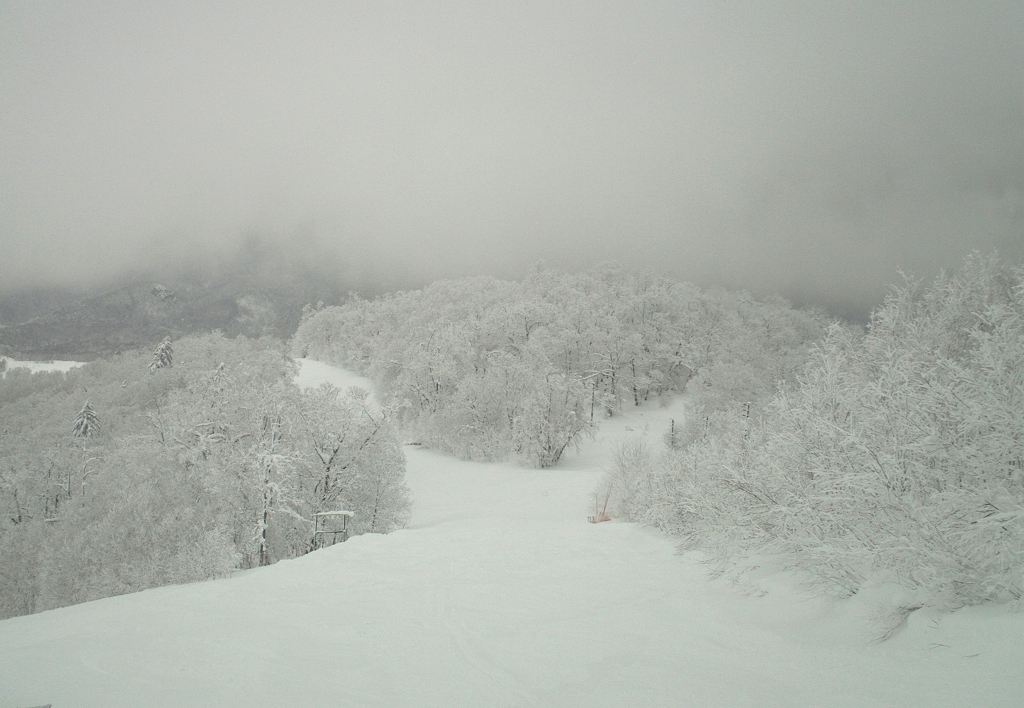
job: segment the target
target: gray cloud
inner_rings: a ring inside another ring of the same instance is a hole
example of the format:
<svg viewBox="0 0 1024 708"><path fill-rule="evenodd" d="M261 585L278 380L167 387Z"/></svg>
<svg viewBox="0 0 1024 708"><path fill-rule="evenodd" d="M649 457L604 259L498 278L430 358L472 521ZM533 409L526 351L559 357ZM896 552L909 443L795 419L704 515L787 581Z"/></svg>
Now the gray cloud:
<svg viewBox="0 0 1024 708"><path fill-rule="evenodd" d="M80 281L108 277L130 266L217 255L251 232L313 248L348 277L420 280L475 273L516 276L538 259L572 269L611 259L701 282L783 291L802 300L856 310L878 300L900 267L923 275L958 264L967 251L997 248L1012 259L1024 253L1024 7L1017 3L790 3L783 7L728 3L591 3L573 8L547 2L515 5L446 2L384 7L368 3L129 5L6 4L0 11L0 287L65 279Z"/></svg>

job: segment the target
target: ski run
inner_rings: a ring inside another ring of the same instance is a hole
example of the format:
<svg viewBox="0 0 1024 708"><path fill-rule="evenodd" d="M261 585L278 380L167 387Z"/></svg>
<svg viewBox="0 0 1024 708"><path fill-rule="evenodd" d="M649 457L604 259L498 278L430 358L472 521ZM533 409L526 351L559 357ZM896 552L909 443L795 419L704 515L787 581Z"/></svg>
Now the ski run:
<svg viewBox="0 0 1024 708"><path fill-rule="evenodd" d="M409 528L386 535L363 535L306 556L214 581L155 589L0 622L0 708L51 705L55 708L179 706L541 707L742 706L956 706L1024 706L1024 614L1005 606L981 606L946 614L921 609L898 621L899 589L879 586L842 601L806 594L792 576L767 571L742 583L710 577L698 553L680 554L673 540L652 529L621 522L589 524L603 472L618 441L641 434L658 446L670 420L684 416L679 401L604 421L597 437L549 471L457 461L410 444L405 449L414 506ZM299 382L308 387L327 381L342 388L369 383L335 367L303 360Z"/></svg>

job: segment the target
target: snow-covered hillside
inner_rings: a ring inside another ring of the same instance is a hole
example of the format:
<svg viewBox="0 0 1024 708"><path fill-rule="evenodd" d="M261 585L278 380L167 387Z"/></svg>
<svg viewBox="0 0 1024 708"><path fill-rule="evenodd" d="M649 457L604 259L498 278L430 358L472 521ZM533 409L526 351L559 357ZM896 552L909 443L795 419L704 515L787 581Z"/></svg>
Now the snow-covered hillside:
<svg viewBox="0 0 1024 708"><path fill-rule="evenodd" d="M6 371L18 368L27 369L32 372L47 372L58 371L65 372L82 365L82 362L70 361L51 361L47 362L25 361L16 360L9 357L0 357L0 361L5 363L4 371L0 372L0 376L6 374Z"/></svg>
<svg viewBox="0 0 1024 708"><path fill-rule="evenodd" d="M410 527L386 536L365 535L307 556L218 581L156 589L0 622L0 708L52 703L54 707L117 706L467 706L1020 706L1024 695L1024 615L999 607L970 608L947 616L921 610L910 615L905 628L881 644L870 621L887 598L883 588L840 603L802 596L786 576L768 575L746 589L708 578L696 555L677 556L673 542L657 532L626 523L587 524L604 465L617 438L644 433L657 445L670 417L681 417L681 407L653 407L605 422L598 437L550 470L461 462L409 445L407 481L415 496ZM365 380L316 362L302 362L300 384L370 385Z"/></svg>

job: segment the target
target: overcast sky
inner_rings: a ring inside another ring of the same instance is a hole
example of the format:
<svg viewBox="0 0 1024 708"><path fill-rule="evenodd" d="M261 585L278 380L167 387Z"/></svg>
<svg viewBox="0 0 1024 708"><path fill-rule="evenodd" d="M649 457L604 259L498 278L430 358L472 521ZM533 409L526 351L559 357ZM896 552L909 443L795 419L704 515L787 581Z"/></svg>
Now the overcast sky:
<svg viewBox="0 0 1024 708"><path fill-rule="evenodd" d="M106 278L131 266L223 251L249 233L317 249L349 277L425 280L481 273L518 277L540 258L554 267L583 268L609 259L703 283L784 292L799 299L857 308L879 300L899 268L927 276L974 250L997 250L1016 261L1024 254L1024 2L713 2L444 2L206 3L1 3L0 8L0 289L31 282Z"/></svg>

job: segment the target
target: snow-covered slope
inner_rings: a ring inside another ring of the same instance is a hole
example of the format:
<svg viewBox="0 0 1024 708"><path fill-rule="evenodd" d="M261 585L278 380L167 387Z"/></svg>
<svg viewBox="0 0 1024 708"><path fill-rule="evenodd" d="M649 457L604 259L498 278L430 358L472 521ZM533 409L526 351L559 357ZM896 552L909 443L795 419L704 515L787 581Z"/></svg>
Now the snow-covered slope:
<svg viewBox="0 0 1024 708"><path fill-rule="evenodd" d="M5 375L7 370L12 370L18 368L23 368L33 372L47 371L45 372L59 371L66 372L73 368L84 365L82 362L70 361L52 361L48 362L22 361L16 360L9 357L0 357L0 361L4 361L6 364L4 372L0 372L0 376Z"/></svg>
<svg viewBox="0 0 1024 708"><path fill-rule="evenodd" d="M801 596L783 575L760 580L761 596L706 577L695 556L678 556L670 539L630 523L586 523L610 445L621 436L646 432L655 443L680 407L653 407L606 423L600 436L556 469L543 471L461 462L409 445L407 478L416 499L410 528L386 536L366 535L301 558L219 581L163 588L0 622L0 708L51 703L55 706L437 706L452 707L523 706L1020 706L1024 700L1024 616L999 607L973 608L945 616L918 610L892 639L879 644L868 621L884 593L837 603ZM368 385L367 381L315 362L302 362L300 384Z"/></svg>

